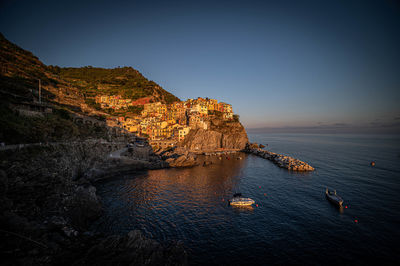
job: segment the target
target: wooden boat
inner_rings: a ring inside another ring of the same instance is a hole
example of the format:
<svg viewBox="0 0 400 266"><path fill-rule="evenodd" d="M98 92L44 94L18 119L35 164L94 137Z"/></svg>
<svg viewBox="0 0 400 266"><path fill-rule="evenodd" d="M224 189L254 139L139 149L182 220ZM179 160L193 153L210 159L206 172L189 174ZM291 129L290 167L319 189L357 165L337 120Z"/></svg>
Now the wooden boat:
<svg viewBox="0 0 400 266"><path fill-rule="evenodd" d="M334 204L340 207L341 207L343 203L343 199L339 196L336 194L336 190L332 191L329 191L327 187L326 189L326 196L329 201Z"/></svg>
<svg viewBox="0 0 400 266"><path fill-rule="evenodd" d="M229 201L230 205L237 206L249 206L255 203L255 201L249 198L242 197L241 193L238 193L234 194L233 198Z"/></svg>

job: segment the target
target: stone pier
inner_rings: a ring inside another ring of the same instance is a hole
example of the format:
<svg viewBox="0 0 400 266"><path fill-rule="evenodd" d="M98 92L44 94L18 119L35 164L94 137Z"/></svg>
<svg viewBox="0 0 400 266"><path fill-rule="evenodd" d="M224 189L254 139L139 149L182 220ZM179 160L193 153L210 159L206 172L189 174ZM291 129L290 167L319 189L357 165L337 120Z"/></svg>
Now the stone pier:
<svg viewBox="0 0 400 266"><path fill-rule="evenodd" d="M305 162L299 160L291 157L271 152L257 147L258 148L253 148L247 147L246 152L250 153L269 160L273 162L279 166L279 167L287 169L293 171L311 171L315 170L314 168Z"/></svg>

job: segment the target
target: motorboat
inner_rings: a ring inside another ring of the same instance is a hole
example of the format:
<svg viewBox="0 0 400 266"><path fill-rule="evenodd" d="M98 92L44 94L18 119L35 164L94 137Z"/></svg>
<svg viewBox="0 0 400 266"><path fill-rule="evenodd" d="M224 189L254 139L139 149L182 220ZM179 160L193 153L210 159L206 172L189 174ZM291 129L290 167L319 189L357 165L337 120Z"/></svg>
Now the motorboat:
<svg viewBox="0 0 400 266"><path fill-rule="evenodd" d="M242 197L242 195L241 193L237 193L235 194L234 194L232 199L229 201L230 205L237 206L249 206L255 203L254 199Z"/></svg>
<svg viewBox="0 0 400 266"><path fill-rule="evenodd" d="M145 143L141 141L136 141L135 144L137 147L144 147L145 145Z"/></svg>
<svg viewBox="0 0 400 266"><path fill-rule="evenodd" d="M326 196L329 201L334 204L340 207L341 207L343 203L343 199L341 197L337 195L336 190L333 191L329 191L327 187L326 189Z"/></svg>

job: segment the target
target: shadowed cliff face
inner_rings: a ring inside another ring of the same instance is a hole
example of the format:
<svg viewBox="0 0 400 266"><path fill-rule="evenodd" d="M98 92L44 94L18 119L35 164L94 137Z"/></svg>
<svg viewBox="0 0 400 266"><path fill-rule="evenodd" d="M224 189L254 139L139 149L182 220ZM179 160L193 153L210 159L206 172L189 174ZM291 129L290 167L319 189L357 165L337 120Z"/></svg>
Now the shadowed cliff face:
<svg viewBox="0 0 400 266"><path fill-rule="evenodd" d="M228 122L217 118L210 121L209 122L210 125L208 130L200 129L191 130L184 140L180 145L181 146L193 151L211 151L222 148L227 149L244 149L248 140L247 134L244 128L240 122Z"/></svg>

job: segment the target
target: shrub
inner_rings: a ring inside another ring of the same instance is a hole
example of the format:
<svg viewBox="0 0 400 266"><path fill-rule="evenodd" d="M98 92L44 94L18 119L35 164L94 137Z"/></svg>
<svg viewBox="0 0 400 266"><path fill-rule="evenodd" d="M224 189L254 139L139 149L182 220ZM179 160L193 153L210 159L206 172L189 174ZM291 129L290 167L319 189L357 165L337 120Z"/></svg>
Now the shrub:
<svg viewBox="0 0 400 266"><path fill-rule="evenodd" d="M71 117L69 111L68 111L64 109L55 109L54 111L56 115L57 115L63 119L67 120L71 119Z"/></svg>

